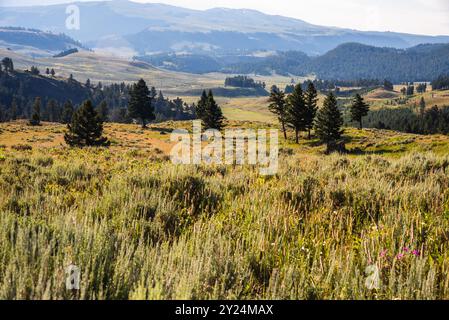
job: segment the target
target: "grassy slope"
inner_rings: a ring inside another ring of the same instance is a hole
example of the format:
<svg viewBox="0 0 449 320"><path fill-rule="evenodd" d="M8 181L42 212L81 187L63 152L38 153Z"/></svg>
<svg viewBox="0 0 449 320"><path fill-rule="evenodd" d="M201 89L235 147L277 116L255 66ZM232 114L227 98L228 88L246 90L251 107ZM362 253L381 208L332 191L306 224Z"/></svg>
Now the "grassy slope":
<svg viewBox="0 0 449 320"><path fill-rule="evenodd" d="M220 166L173 166L165 155L168 136L160 131L174 127L175 123L165 123L144 132L134 125L106 125L106 134L115 141L110 149L70 149L60 144L64 127L50 124L34 128L17 123L0 125L0 189L0 298L71 298L64 286L64 267L73 262L82 269L81 298L93 299L112 298L153 299L171 298L306 299L324 298L347 299L385 298L389 299L424 298L449 298L449 283L446 275L449 267L448 238L449 179L447 174L449 138L440 136L421 137L378 130L349 130L347 134L350 146L374 153L324 156L321 147L305 140L299 148L290 142L282 143L279 175L269 178L259 176L257 168ZM374 262L380 268L382 287L375 292L365 289L365 268ZM33 146L32 151L16 151L10 145L23 143ZM232 121L233 126L250 125ZM189 127L185 121L175 127ZM262 125L252 122L251 127Z"/></svg>

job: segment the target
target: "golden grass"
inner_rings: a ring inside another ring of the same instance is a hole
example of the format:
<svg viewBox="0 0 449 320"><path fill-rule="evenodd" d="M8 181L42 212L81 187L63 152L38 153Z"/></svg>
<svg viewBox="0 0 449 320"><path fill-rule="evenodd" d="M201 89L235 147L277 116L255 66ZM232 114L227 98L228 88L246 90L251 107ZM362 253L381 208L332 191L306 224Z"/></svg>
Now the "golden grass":
<svg viewBox="0 0 449 320"><path fill-rule="evenodd" d="M449 145L447 136L422 137L385 131L348 129L349 148L365 146L365 152L326 156L313 141L303 141L299 147L288 141L281 144L280 171L274 177L260 177L256 166L177 166L170 163L165 155L155 149L143 147L148 139L166 140L155 128L143 131L136 125L107 125L106 133L120 142L109 149L97 148L73 149L57 144L62 127L46 123L41 127L26 128L20 123L0 124L0 144L6 144L16 133L14 143L24 142L27 137L55 134L53 146L36 140L28 141L33 150L14 150L8 146L0 150L0 299L70 299L75 297L65 287L65 267L72 263L81 267L81 299L449 299L448 267L449 187L449 157L435 153ZM365 267L376 264L380 271L381 286L377 291L365 288ZM189 122L177 123L160 123L159 128L189 127ZM421 145L430 147L428 152L414 152ZM230 122L231 126L240 126L242 122ZM264 126L258 122L248 126ZM381 150L391 147L390 153Z"/></svg>

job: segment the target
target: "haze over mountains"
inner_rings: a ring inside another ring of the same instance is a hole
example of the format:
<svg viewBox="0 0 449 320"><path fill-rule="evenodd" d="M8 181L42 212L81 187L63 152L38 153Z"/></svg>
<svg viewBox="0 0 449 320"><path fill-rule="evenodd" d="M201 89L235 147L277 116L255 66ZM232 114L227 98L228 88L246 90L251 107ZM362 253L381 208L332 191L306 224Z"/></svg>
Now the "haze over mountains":
<svg viewBox="0 0 449 320"><path fill-rule="evenodd" d="M107 50L128 55L142 55L151 53L170 52L240 54L263 50L270 51L279 51L296 50L312 55L322 54L344 43L353 42L381 47L406 48L425 43L449 43L449 36L434 37L388 32L365 32L338 28L317 26L297 19L268 15L252 10L229 9L219 8L204 11L194 10L160 4L143 4L122 0L87 2L76 3L81 13L81 30L67 30L65 23L67 5L20 7L3 7L0 13L0 26L15 26L47 30L57 33L65 33L91 48Z"/></svg>

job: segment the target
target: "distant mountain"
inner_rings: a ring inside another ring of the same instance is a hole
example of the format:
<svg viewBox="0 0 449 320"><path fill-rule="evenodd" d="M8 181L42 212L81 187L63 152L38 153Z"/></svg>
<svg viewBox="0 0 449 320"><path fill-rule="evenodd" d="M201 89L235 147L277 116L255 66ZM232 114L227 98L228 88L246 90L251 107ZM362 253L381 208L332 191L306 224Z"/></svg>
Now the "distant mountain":
<svg viewBox="0 0 449 320"><path fill-rule="evenodd" d="M76 3L81 13L81 30L67 30L65 25L67 5L20 7L2 7L0 14L0 25L20 26L65 33L93 48L100 48L128 55L168 52L185 52L198 54L223 53L245 53L261 50L287 51L292 50L305 52L310 55L322 54L344 43L355 42L382 47L406 48L425 43L449 43L449 36L431 37L389 32L364 32L353 30L313 25L298 19L269 15L256 11L218 8L204 11L194 10L159 4L144 4L121 0L112 1Z"/></svg>
<svg viewBox="0 0 449 320"><path fill-rule="evenodd" d="M367 78L372 79L389 79L396 82L411 81L430 81L442 74L449 74L449 44L433 44L421 45L411 48L403 50L390 48L380 48L353 43L349 43L340 46L324 55L311 60L304 68L304 72L314 72L319 78L326 79L339 79L343 80Z"/></svg>
<svg viewBox="0 0 449 320"><path fill-rule="evenodd" d="M28 29L17 27L0 27L0 45L14 50L20 52L32 52L32 54L37 56L42 55L48 55L75 48L83 48L82 44L68 36L63 34L56 34L34 29Z"/></svg>
<svg viewBox="0 0 449 320"><path fill-rule="evenodd" d="M328 80L389 79L396 82L415 81L430 81L442 74L449 74L449 44L430 44L420 45L407 49L382 48L354 43L343 44L321 56L309 57L304 53L296 51L279 52L266 57L242 56L228 56L216 57L192 55L161 54L154 56L136 57L163 68L173 70L193 73L214 72L221 72L239 74L253 74L268 75L274 73L285 75L295 75L302 76L315 74L321 79Z"/></svg>

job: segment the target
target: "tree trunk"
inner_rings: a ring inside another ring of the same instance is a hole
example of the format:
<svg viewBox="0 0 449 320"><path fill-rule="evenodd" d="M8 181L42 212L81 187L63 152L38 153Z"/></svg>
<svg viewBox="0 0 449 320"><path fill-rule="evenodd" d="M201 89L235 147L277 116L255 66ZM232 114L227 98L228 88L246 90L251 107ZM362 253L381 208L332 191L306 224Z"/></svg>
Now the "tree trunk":
<svg viewBox="0 0 449 320"><path fill-rule="evenodd" d="M146 126L146 122L144 118L142 118L142 129L148 128Z"/></svg>
<svg viewBox="0 0 449 320"><path fill-rule="evenodd" d="M284 139L287 140L287 136L286 132L285 123L282 123L282 128L284 136Z"/></svg>
<svg viewBox="0 0 449 320"><path fill-rule="evenodd" d="M362 119L360 119L360 130L362 130Z"/></svg>
<svg viewBox="0 0 449 320"><path fill-rule="evenodd" d="M309 129L308 132L308 140L312 139L311 138L311 129Z"/></svg>
<svg viewBox="0 0 449 320"><path fill-rule="evenodd" d="M299 144L299 133L297 129L295 133L296 133L296 144Z"/></svg>

